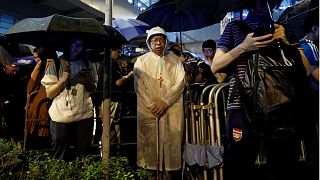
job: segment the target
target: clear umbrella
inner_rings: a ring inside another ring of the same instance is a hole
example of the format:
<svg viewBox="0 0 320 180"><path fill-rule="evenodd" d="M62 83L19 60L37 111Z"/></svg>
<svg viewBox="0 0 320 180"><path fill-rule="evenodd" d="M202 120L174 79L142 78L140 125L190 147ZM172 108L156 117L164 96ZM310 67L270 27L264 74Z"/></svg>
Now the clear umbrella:
<svg viewBox="0 0 320 180"><path fill-rule="evenodd" d="M133 19L114 19L112 22L113 25L112 26L124 36L128 41L135 37L147 33L145 32L151 28L149 24L146 23L139 20Z"/></svg>

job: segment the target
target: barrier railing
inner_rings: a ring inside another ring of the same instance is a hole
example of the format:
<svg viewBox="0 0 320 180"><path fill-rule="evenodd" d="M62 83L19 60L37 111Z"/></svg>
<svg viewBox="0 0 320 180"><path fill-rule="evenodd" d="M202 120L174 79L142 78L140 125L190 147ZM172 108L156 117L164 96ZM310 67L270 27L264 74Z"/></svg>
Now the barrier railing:
<svg viewBox="0 0 320 180"><path fill-rule="evenodd" d="M218 155L221 161L220 164L218 161L214 166L209 157L212 150L218 152L223 148L222 141L221 128L224 129L225 119L224 121L225 114L226 100L225 96L229 87L229 83L224 83L222 84L215 84L204 86L201 84L192 85L184 92L185 108L185 141L186 145L184 151L189 151L187 148L196 149L194 155L196 160L197 166L194 166L185 161L184 168L187 163L187 171L192 178L193 179L205 179L223 180L222 161L222 153ZM186 158L186 153L184 152L183 157ZM219 122L223 120L223 123Z"/></svg>

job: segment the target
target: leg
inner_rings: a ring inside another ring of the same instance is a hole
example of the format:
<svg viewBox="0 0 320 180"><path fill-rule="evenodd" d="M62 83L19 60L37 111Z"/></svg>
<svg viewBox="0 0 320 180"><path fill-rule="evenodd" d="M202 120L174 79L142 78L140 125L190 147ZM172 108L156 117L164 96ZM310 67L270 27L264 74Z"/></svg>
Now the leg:
<svg viewBox="0 0 320 180"><path fill-rule="evenodd" d="M70 124L68 123L60 123L52 121L50 123L50 130L52 139L53 153L54 158L58 159L59 160L65 160L66 158L67 151L69 144L69 134Z"/></svg>
<svg viewBox="0 0 320 180"><path fill-rule="evenodd" d="M99 144L100 140L101 142L102 130L102 121L98 116L95 120L96 125L94 137L94 140L93 140L95 144Z"/></svg>
<svg viewBox="0 0 320 180"><path fill-rule="evenodd" d="M78 122L76 122L75 126L75 140L74 138L75 144L75 157L81 157L86 155L86 152L88 148L91 144L92 139L93 135L93 128L94 120L93 118L89 118L89 119L82 120Z"/></svg>
<svg viewBox="0 0 320 180"><path fill-rule="evenodd" d="M264 146L266 151L267 169L270 175L276 179L276 180L280 180L291 179L289 180L299 179L298 177L301 170L297 169L300 155L300 141L294 138L290 139L289 138L283 139L269 138L264 140Z"/></svg>
<svg viewBox="0 0 320 180"><path fill-rule="evenodd" d="M256 135L250 132L247 122L242 113L241 110L231 110L228 115L227 132L228 139L225 154L225 172L226 178L231 180L236 179L253 179L252 174L253 176L253 171L255 160L257 156L259 144L259 141Z"/></svg>
<svg viewBox="0 0 320 180"><path fill-rule="evenodd" d="M313 180L318 180L319 178L319 137L316 133L315 135L305 139L304 143L305 145L306 161L304 165L304 179Z"/></svg>
<svg viewBox="0 0 320 180"><path fill-rule="evenodd" d="M163 171L165 172L161 172L162 178L162 180L177 180L181 179L181 171Z"/></svg>

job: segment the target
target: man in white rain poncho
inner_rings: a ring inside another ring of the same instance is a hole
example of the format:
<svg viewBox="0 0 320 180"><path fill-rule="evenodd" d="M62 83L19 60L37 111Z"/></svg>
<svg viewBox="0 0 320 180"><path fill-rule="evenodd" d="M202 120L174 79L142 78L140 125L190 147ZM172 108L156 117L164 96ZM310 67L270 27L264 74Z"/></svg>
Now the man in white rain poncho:
<svg viewBox="0 0 320 180"><path fill-rule="evenodd" d="M153 170L158 170L158 165L163 173L168 174L167 171L173 171L180 170L181 166L181 151L184 113L183 110L183 91L185 86L185 82L184 78L185 74L182 63L176 55L171 52L167 52L166 49L168 42L165 31L161 27L156 27L151 29L148 33L146 43L151 51L137 58L134 68L135 89L137 96L137 162L140 167L144 166L148 169Z"/></svg>

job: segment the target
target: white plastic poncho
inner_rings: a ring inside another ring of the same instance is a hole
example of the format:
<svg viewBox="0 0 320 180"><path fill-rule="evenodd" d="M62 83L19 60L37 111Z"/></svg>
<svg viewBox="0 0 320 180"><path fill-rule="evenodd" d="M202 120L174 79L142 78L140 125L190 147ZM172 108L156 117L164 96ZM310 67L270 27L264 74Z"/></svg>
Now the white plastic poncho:
<svg viewBox="0 0 320 180"><path fill-rule="evenodd" d="M161 171L165 170L168 171L179 170L181 167L181 153L184 114L183 109L183 92L185 85L184 77L185 73L183 66L179 58L172 53L167 53L162 56L159 56L151 51L137 58L134 66L135 88L137 96L137 162L140 167L146 166L147 169L156 170L158 169L157 148L159 144L159 165ZM159 98L165 101L169 106L165 114L159 119L156 118L149 108ZM158 126L157 121L159 120L159 139L157 130ZM148 38L153 34L148 33Z"/></svg>

